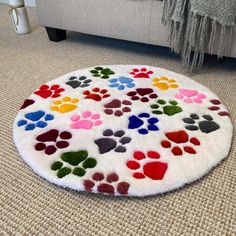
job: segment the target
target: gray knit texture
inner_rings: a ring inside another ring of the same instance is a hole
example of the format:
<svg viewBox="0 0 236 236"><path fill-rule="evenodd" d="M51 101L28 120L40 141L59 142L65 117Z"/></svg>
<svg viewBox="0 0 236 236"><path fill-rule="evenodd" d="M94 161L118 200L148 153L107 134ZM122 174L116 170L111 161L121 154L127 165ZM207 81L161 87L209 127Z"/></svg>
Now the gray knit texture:
<svg viewBox="0 0 236 236"><path fill-rule="evenodd" d="M212 53L215 46L217 49L217 54L219 58L229 54L233 37L235 27L236 5L236 0L164 0L163 22L169 26L169 42L171 47L175 52L180 53L184 64L193 71L202 65L204 58L204 52Z"/></svg>

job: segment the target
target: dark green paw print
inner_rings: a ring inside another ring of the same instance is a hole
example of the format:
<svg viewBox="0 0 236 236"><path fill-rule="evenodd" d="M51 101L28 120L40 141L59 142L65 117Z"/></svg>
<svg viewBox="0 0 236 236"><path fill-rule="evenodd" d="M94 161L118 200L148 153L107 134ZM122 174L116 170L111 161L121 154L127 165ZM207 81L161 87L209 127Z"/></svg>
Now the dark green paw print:
<svg viewBox="0 0 236 236"><path fill-rule="evenodd" d="M109 76L115 74L111 69L107 68L99 67L95 67L94 69L90 71L93 75L95 77L101 77L103 79L107 79L111 77Z"/></svg>
<svg viewBox="0 0 236 236"><path fill-rule="evenodd" d="M84 176L86 173L86 169L89 168L93 168L96 166L97 162L95 158L89 157L88 156L88 152L85 150L79 150L81 151L71 152L66 152L61 155L61 160L63 161L57 161L52 164L51 167L52 170L57 171L57 174L58 178L62 178L71 173L80 177ZM68 166L64 166L65 163Z"/></svg>
<svg viewBox="0 0 236 236"><path fill-rule="evenodd" d="M182 108L178 106L178 105L177 101L173 100L167 102L164 100L157 100L156 103L151 105L153 115L154 114L160 115L164 113L165 114L169 116L175 115L176 114L182 112Z"/></svg>

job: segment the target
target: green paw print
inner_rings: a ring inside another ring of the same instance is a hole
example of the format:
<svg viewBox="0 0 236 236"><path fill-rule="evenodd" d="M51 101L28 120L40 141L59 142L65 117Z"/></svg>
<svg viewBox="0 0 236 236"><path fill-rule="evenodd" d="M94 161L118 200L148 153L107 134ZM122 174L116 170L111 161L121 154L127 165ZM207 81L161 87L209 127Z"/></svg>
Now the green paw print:
<svg viewBox="0 0 236 236"><path fill-rule="evenodd" d="M178 105L177 101L173 100L169 101L168 103L164 100L157 100L156 103L151 105L153 115L154 114L155 114L159 115L164 113L165 114L169 116L171 116L176 114L182 112L182 108L178 106Z"/></svg>
<svg viewBox="0 0 236 236"><path fill-rule="evenodd" d="M51 166L52 171L57 171L57 174L58 178L62 178L71 173L80 177L84 176L86 173L86 169L89 168L93 168L96 166L97 162L95 158L89 157L88 156L88 152L85 150L80 150L80 151L63 153L61 156L62 161L58 161L54 162ZM69 164L69 166L64 166L64 164Z"/></svg>
<svg viewBox="0 0 236 236"><path fill-rule="evenodd" d="M116 74L110 69L108 68L99 67L95 67L94 69L90 71L93 75L95 77L101 77L103 79L108 79L110 75Z"/></svg>

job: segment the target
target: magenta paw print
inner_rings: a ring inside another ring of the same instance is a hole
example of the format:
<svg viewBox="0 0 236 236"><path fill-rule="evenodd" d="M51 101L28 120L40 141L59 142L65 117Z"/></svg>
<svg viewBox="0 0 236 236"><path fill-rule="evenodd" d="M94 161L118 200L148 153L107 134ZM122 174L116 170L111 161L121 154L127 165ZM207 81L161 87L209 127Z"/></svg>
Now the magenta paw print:
<svg viewBox="0 0 236 236"><path fill-rule="evenodd" d="M206 95L196 90L184 89L179 89L179 93L174 96L178 99L182 99L184 102L189 103L199 103L199 104L203 103L203 99L207 98L206 97Z"/></svg>
<svg viewBox="0 0 236 236"><path fill-rule="evenodd" d="M93 113L90 111L84 111L81 116L79 115L73 115L71 118L72 123L71 126L72 129L87 129L87 130L91 129L96 126L98 126L102 124L102 120L100 120L101 115L97 113Z"/></svg>

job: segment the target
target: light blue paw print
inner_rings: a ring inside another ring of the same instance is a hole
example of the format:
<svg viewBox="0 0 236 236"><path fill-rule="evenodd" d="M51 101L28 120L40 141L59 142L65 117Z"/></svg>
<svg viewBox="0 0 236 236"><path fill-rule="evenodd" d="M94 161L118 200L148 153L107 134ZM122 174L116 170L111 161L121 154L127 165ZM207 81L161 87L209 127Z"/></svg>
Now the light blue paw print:
<svg viewBox="0 0 236 236"><path fill-rule="evenodd" d="M54 119L54 116L50 114L47 114L43 111L39 110L35 112L31 112L24 115L26 116L24 116L26 119L19 120L17 124L18 126L19 127L24 126L26 131L34 130L36 127L41 128L43 128L47 126L48 125L47 121L50 121Z"/></svg>
<svg viewBox="0 0 236 236"><path fill-rule="evenodd" d="M111 79L109 81L109 87L113 88L117 88L119 90L124 90L126 88L131 88L135 87L135 84L133 79L128 77L120 76L122 77Z"/></svg>

